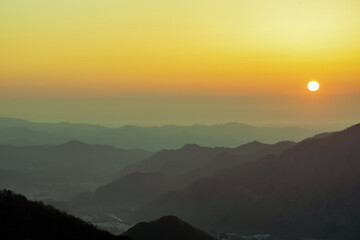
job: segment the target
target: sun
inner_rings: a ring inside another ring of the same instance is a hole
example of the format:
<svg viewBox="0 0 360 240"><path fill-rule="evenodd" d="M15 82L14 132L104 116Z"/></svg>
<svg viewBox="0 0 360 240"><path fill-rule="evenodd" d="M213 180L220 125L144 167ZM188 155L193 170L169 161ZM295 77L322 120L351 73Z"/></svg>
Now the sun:
<svg viewBox="0 0 360 240"><path fill-rule="evenodd" d="M313 92L317 91L318 90L320 86L318 82L316 81L312 81L308 83L308 89Z"/></svg>

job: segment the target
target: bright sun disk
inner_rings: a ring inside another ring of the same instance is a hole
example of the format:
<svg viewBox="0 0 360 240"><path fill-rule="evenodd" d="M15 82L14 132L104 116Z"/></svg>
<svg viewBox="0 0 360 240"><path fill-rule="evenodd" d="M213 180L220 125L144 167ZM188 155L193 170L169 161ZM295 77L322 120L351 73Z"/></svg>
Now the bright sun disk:
<svg viewBox="0 0 360 240"><path fill-rule="evenodd" d="M314 91L313 92L318 90L319 88L319 83L316 81L312 81L308 83L308 88L310 91Z"/></svg>

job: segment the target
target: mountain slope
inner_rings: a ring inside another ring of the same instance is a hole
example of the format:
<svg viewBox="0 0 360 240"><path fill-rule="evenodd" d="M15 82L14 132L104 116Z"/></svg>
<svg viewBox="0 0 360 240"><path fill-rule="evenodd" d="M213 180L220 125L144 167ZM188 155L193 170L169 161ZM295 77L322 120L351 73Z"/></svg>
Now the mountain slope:
<svg viewBox="0 0 360 240"><path fill-rule="evenodd" d="M149 152L137 150L126 150L118 149L112 146L92 145L85 144L77 141L71 141L64 144L55 146L29 146L19 147L0 145L0 167L2 168L18 170L23 170L30 169L47 171L53 169L59 173L63 170L67 170L72 167L74 170L81 168L85 172L77 172L77 175L93 173L88 171L99 171L99 174L109 174L117 169L120 169L128 164L141 160L153 154ZM67 172L69 178L72 174L71 172Z"/></svg>
<svg viewBox="0 0 360 240"><path fill-rule="evenodd" d="M58 190L65 192L71 190L66 185L73 188L77 191L81 191L81 188L90 189L105 183L112 174L127 165L143 159L151 155L153 153L137 150L123 150L110 146L94 145L90 145L75 141L71 141L64 144L55 146L26 146L20 147L0 145L0 168L9 170L27 178L33 182L46 188L50 187L51 191L56 191L55 186L64 188Z"/></svg>
<svg viewBox="0 0 360 240"><path fill-rule="evenodd" d="M24 127L10 127L8 128L0 128L0 144L5 145L23 146L28 145L37 145L38 143L45 144L50 144L55 143L59 144L71 139L60 134L55 134L39 131Z"/></svg>
<svg viewBox="0 0 360 240"><path fill-rule="evenodd" d="M231 166L230 162L223 162L221 157L217 156L224 153L228 153L234 156L234 164L239 157L241 159L237 162L244 162L244 159L251 160L269 154L278 154L295 144L292 142L281 142L274 144L265 144L258 142L250 142L252 143L245 144L235 148L216 147L212 148L208 147L202 147L195 144L187 144L180 148L175 150L163 150L146 159L128 166L115 176L120 176L135 172L158 172L170 175L182 175L201 168L205 168L209 165L217 165L218 169L229 167Z"/></svg>
<svg viewBox="0 0 360 240"><path fill-rule="evenodd" d="M165 174L174 175L179 175L195 169L200 167L206 163L210 159L214 157L218 154L226 150L226 148L217 148L201 147L195 144L187 144L179 149L173 150L163 150L148 158L142 161L128 166L121 171L118 175L125 175L134 172L160 172Z"/></svg>
<svg viewBox="0 0 360 240"><path fill-rule="evenodd" d="M179 177L170 176L160 173L143 173L135 172L137 173L132 173L123 177L118 180L106 185L99 187L94 193L95 200L99 204L127 207L135 207L157 198L166 192L184 187L187 181Z"/></svg>
<svg viewBox="0 0 360 240"><path fill-rule="evenodd" d="M256 161L250 162L216 174L208 178L199 180L183 190L166 196L146 206L138 212L140 218L155 217L162 215L176 215L198 226L209 229L217 229L222 231L243 232L266 232L293 237L318 237L330 239L357 239L360 235L360 123L343 131L329 134L320 138L312 138L302 141L278 156L268 156Z"/></svg>
<svg viewBox="0 0 360 240"><path fill-rule="evenodd" d="M215 240L215 238L204 232L184 222L178 218L173 216L166 216L152 222L145 222L137 224L126 232L125 231L124 235L128 236L134 240L184 240Z"/></svg>
<svg viewBox="0 0 360 240"><path fill-rule="evenodd" d="M110 233L96 229L95 227L76 218L66 214L50 206L46 206L40 202L35 202L29 201L24 197L5 190L0 192L0 215L1 237L3 239L8 239L19 240L26 239L49 240L47 239L60 240L66 239L73 240L90 240L94 239L113 240L117 239L122 240L129 239L126 237L110 235Z"/></svg>
<svg viewBox="0 0 360 240"><path fill-rule="evenodd" d="M295 144L291 142L283 142L272 145L253 142L233 149L227 148L213 148L201 147L197 145L187 145L177 150L170 150L162 151L147 159L136 164L130 165L136 172L129 173L110 183L102 186L97 189L93 196L87 194L90 199L82 199L82 205L95 200L97 204L112 206L120 206L124 207L129 206L136 207L153 200L170 191L178 190L185 187L193 181L211 174L218 171L243 163L254 160L262 156L269 154L278 154ZM175 176L169 174L183 173ZM146 172L152 170L158 172Z"/></svg>

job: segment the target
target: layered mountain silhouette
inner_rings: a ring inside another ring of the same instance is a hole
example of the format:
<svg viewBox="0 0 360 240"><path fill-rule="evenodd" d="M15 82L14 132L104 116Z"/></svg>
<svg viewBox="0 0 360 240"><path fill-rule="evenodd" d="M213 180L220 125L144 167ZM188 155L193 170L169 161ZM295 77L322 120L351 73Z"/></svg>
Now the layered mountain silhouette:
<svg viewBox="0 0 360 240"><path fill-rule="evenodd" d="M137 207L155 199L168 192L181 189L197 179L201 178L223 169L229 168L238 164L247 162L269 154L278 154L295 144L291 142L282 142L275 144L264 144L257 142L253 142L233 149L229 148L217 148L201 147L197 145L186 145L179 149L175 150L167 150L161 151L145 160L129 166L123 170L129 173L110 183L100 187L92 194L82 195L74 200L82 205L86 205L88 203L112 206L133 207Z"/></svg>
<svg viewBox="0 0 360 240"><path fill-rule="evenodd" d="M107 240L125 240L130 238L123 236L115 236L107 232L95 228L95 227L76 218L60 211L48 205L38 202L28 201L24 196L16 194L8 190L0 191L0 211L1 239L21 240L26 239L49 240L62 240L66 239L73 240L96 240L100 239Z"/></svg>
<svg viewBox="0 0 360 240"><path fill-rule="evenodd" d="M53 143L60 144L71 139L65 137L60 134L54 134L37 130L34 130L30 128L22 127L10 127L8 128L0 128L0 144L4 145L23 146L31 145L46 144L55 144Z"/></svg>
<svg viewBox="0 0 360 240"><path fill-rule="evenodd" d="M39 190L39 187L46 188L56 191L53 186L64 186L61 191L67 192L66 185L79 186L78 192L81 188L90 189L98 186L107 182L110 176L128 164L141 160L151 155L151 152L139 150L124 150L116 148L112 146L94 145L90 145L77 141L71 141L64 144L53 146L49 145L39 146L8 146L0 145L0 169L6 170L10 174L17 174L19 179L26 178L26 187L22 187L20 181L13 184L14 180L9 180L11 184L5 187L15 187L12 189L21 191L25 188L30 191L35 189ZM31 183L32 187L30 189L28 183Z"/></svg>
<svg viewBox="0 0 360 240"><path fill-rule="evenodd" d="M256 140L261 142L272 143L285 140L298 141L320 132L314 130L294 127L255 127L244 124L234 123L210 125L176 126L174 125L155 127L126 126L118 128L109 128L96 125L86 124L60 123L37 123L19 119L7 118L0 118L0 144L7 145L16 145L20 146L27 145L60 144L75 139L90 144L110 145L126 149L144 149L153 151L157 151L163 149L176 149L186 144L191 143L209 147L222 146L233 147Z"/></svg>
<svg viewBox="0 0 360 240"><path fill-rule="evenodd" d="M160 239L167 240L215 240L215 238L201 230L185 222L174 216L164 216L157 220L150 222L142 222L137 224L121 235L117 236L103 230L98 229L92 225L59 210L50 205L46 205L41 202L27 200L24 196L8 190L0 190L0 213L1 239L24 240L22 239L53 240L61 240L65 239L74 240L90 240L94 239L109 240L156 240Z"/></svg>
<svg viewBox="0 0 360 240"><path fill-rule="evenodd" d="M178 175L183 174L192 170L199 168L204 165L212 158L216 156L216 155L230 149L223 148L219 148L201 147L195 144L187 144L179 149L173 150L162 150L154 155L140 162L130 165L125 168L118 174L119 176L124 175L135 172L158 172L171 175Z"/></svg>
<svg viewBox="0 0 360 240"><path fill-rule="evenodd" d="M186 240L215 240L215 238L197 228L196 228L174 216L165 216L155 221L149 222L145 222L139 223L123 234L129 237L134 240Z"/></svg>
<svg viewBox="0 0 360 240"><path fill-rule="evenodd" d="M244 234L268 233L273 236L286 238L345 239L360 239L360 123L340 132L317 134L298 143L287 141L274 144L265 144L255 141L237 147L233 147L246 141L255 139L266 142L285 139L295 140L314 134L307 130L294 128L257 128L241 124L228 124L205 126L183 126L106 128L97 125L61 123L50 124L36 123L13 119L0 119L0 142L10 145L0 145L0 186L26 192L38 193L48 192L40 198L67 199L84 191L90 191L75 198L70 203L58 202L65 207L89 215L89 208L95 216L113 214L129 223L161 219L148 223L141 223L128 231L126 235L136 239L159 239L159 233L171 239L192 239L190 235L202 240L212 236L199 234L198 230L174 217L159 218L165 216L177 216L201 229ZM0 223L6 227L17 222L8 216L23 218L29 215L48 217L47 211L58 211L38 203L29 202L22 197L4 190L0 195L1 209L11 208L17 204L42 206L43 210L27 210L21 206L19 211L12 210L0 212L0 222L9 217L9 223ZM43 235L5 235L10 239L44 239L63 227L52 223L50 232ZM155 153L139 150L122 150L113 146L137 149L150 149L169 148ZM96 239L117 239L113 235L103 232L104 236ZM34 231L24 229L24 234L34 234L38 228L32 226ZM80 230L74 239L83 239ZM33 222L47 225L43 221L53 221L48 219ZM98 231L91 226L85 224L89 231ZM49 145L24 146L45 143ZM13 227L5 234L12 234ZM22 227L29 227L18 221ZM23 217L21 211L26 213Z"/></svg>
<svg viewBox="0 0 360 240"><path fill-rule="evenodd" d="M122 170L118 175L119 176L134 172L158 172L170 175L181 175L200 168L206 167L206 165L216 164L218 161L220 166L222 159L217 156L223 153L227 153L230 154L236 158L252 159L269 154L278 154L296 143L290 142L280 142L276 144L265 144L255 141L235 148L217 147L212 148L208 147L204 147L194 144L187 144L179 149L173 150L163 150L142 161L129 165ZM224 162L223 167L219 166L221 168L228 167ZM237 162L245 162L240 160Z"/></svg>
<svg viewBox="0 0 360 240"><path fill-rule="evenodd" d="M222 231L248 233L270 233L274 235L290 237L308 237L330 239L360 239L360 123L345 130L307 139L286 150L282 154L263 157L257 161L253 161L216 173L209 177L198 180L183 190L170 193L138 210L138 217L142 219L158 217L164 215L175 215L191 223L206 229L215 229Z"/></svg>
<svg viewBox="0 0 360 240"><path fill-rule="evenodd" d="M136 172L127 175L111 183L100 187L95 191L94 195L96 203L106 205L129 207L136 207L157 198L167 192L178 189L186 186L187 181L179 177L166 175L162 173L144 173Z"/></svg>

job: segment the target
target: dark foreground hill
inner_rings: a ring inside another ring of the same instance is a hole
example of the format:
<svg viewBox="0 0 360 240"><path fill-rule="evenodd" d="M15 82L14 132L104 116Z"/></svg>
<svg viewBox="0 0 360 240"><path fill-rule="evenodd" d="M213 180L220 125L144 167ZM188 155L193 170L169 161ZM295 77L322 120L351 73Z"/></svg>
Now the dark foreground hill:
<svg viewBox="0 0 360 240"><path fill-rule="evenodd" d="M42 240L115 240L123 240L128 239L128 237L120 236L115 236L105 231L98 230L95 227L76 218L66 214L50 206L47 206L39 202L28 201L24 196L19 195L7 190L0 191L0 223L1 229L0 234L0 238L8 240L23 240L27 239Z"/></svg>
<svg viewBox="0 0 360 240"><path fill-rule="evenodd" d="M164 215L176 215L192 224L207 229L211 229L228 232L253 233L268 233L290 237L310 237L324 239L360 239L360 123L343 131L305 140L277 156L268 156L256 161L246 163L195 182L184 190L169 194L143 208L138 213L141 218L154 218Z"/></svg>
<svg viewBox="0 0 360 240"><path fill-rule="evenodd" d="M176 217L172 216L166 216L152 222L144 222L137 224L126 232L125 231L124 235L128 236L134 240L215 240L215 238L204 232L192 226Z"/></svg>

